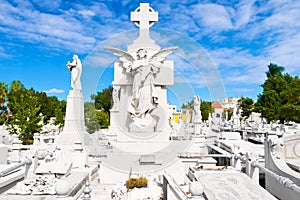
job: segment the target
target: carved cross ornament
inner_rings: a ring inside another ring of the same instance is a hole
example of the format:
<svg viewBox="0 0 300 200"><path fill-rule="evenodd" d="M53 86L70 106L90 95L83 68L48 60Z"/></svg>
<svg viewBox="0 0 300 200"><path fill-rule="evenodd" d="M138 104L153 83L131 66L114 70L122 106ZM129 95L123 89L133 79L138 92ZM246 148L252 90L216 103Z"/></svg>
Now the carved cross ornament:
<svg viewBox="0 0 300 200"><path fill-rule="evenodd" d="M140 3L140 6L133 12L131 12L131 21L135 23L135 25L141 29L148 29L152 26L153 26L155 22L158 22L158 12L155 12L149 5L149 3Z"/></svg>

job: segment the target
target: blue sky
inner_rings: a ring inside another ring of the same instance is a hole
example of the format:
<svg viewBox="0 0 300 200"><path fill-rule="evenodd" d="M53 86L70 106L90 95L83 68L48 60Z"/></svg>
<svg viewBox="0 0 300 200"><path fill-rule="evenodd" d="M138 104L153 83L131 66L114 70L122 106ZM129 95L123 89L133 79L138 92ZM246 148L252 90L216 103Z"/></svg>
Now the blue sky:
<svg viewBox="0 0 300 200"><path fill-rule="evenodd" d="M243 95L255 99L262 90L259 85L263 83L267 69L267 65L271 62L285 67L286 71L294 76L300 74L299 66L300 60L300 0L263 0L259 1L249 0L234 1L216 0L191 1L161 0L159 1L150 1L150 6L159 13L159 22L153 26L153 36L160 34L160 41L155 41L165 49L169 44L162 39L164 29L177 32L181 38L186 37L192 41L196 42L213 64L217 71L217 82L225 92L213 91L209 85L215 81L214 76L209 77L201 71L201 66L195 66L187 57L183 57L176 53L168 58L175 60L175 85L169 89L170 97L169 101L179 105L192 98L192 94L198 94L205 100L213 100L224 97L239 97ZM55 95L62 99L66 99L70 85L70 75L65 64L72 59L72 54L77 54L83 62L96 55L95 50L100 47L114 36L121 37L124 32L130 30L136 31L137 27L129 20L130 12L135 10L141 1L107 1L25 0L0 0L0 81L10 83L14 80L20 80L27 88L31 87L40 91L47 91L49 95ZM112 68L107 65L102 67L97 89L107 87L112 81ZM173 43L188 51L183 40ZM86 67L91 75L94 69ZM126 40L134 39L134 34ZM191 54L199 51L191 50ZM200 71L197 76L195 69ZM88 79L86 74L84 79Z"/></svg>

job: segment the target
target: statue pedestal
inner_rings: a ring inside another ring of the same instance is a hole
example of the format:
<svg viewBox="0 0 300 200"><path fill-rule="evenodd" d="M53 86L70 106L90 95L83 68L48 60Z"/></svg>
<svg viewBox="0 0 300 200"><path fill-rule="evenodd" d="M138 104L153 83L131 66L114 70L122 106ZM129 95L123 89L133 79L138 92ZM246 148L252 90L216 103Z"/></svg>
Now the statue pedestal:
<svg viewBox="0 0 300 200"><path fill-rule="evenodd" d="M84 100L82 95L81 90L70 90L67 99L66 113L65 118L65 122L63 130L57 137L56 140L56 144L59 145L73 145L75 140L76 141L83 141L83 139L81 135L85 132L84 117Z"/></svg>
<svg viewBox="0 0 300 200"><path fill-rule="evenodd" d="M238 126L240 126L240 122L238 116L233 116L233 125Z"/></svg>
<svg viewBox="0 0 300 200"><path fill-rule="evenodd" d="M129 132L119 131L117 137L117 142L156 142L169 142L170 132L133 132Z"/></svg>
<svg viewBox="0 0 300 200"><path fill-rule="evenodd" d="M201 133L201 124L199 123L194 123L194 129L195 135L200 135Z"/></svg>
<svg viewBox="0 0 300 200"><path fill-rule="evenodd" d="M193 118L194 127L194 131L195 135L200 135L201 133L201 125L202 119L201 115L199 116L195 116L194 120Z"/></svg>
<svg viewBox="0 0 300 200"><path fill-rule="evenodd" d="M129 131L133 133L138 133L140 132L145 133L143 132L148 133L153 133L154 131L154 127L149 127L141 128L133 124L131 124L129 130Z"/></svg>

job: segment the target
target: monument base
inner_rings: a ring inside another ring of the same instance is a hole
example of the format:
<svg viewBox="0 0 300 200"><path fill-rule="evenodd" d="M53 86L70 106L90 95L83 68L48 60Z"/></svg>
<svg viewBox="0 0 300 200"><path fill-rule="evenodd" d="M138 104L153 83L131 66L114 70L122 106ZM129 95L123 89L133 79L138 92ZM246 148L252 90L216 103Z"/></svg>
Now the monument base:
<svg viewBox="0 0 300 200"><path fill-rule="evenodd" d="M194 134L196 135L200 135L201 133L201 124L199 123L195 123L194 121Z"/></svg>
<svg viewBox="0 0 300 200"><path fill-rule="evenodd" d="M154 127L142 127L144 128L139 127L134 124L130 124L129 132L134 133L154 133Z"/></svg>
<svg viewBox="0 0 300 200"><path fill-rule="evenodd" d="M57 145L67 145L72 146L74 143L74 141L83 141L84 138L82 138L84 133L85 133L84 116L84 102L81 90L70 90L67 99L66 113L65 118L65 122L63 130L57 137L55 141Z"/></svg>
<svg viewBox="0 0 300 200"><path fill-rule="evenodd" d="M74 141L83 141L83 139L80 132L75 125L74 127L70 127L67 129L65 129L56 137L55 142L58 145L67 145L71 146L74 145ZM73 122L74 124L77 122Z"/></svg>
<svg viewBox="0 0 300 200"><path fill-rule="evenodd" d="M115 150L128 153L139 154L154 154L161 151L166 148L171 144L171 141L162 142L148 141L138 141L140 142L134 141L126 141L128 142L122 141L123 142L118 141L116 142L112 142L114 149Z"/></svg>
<svg viewBox="0 0 300 200"><path fill-rule="evenodd" d="M170 133L171 132L131 132L119 131L117 134L117 141L120 142L167 142L169 141Z"/></svg>

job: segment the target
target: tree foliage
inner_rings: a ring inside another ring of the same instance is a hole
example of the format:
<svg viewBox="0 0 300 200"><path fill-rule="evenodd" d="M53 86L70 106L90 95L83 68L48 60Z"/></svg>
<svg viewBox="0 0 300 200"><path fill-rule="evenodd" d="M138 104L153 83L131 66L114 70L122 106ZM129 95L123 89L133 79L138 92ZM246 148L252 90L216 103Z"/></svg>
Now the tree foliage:
<svg viewBox="0 0 300 200"><path fill-rule="evenodd" d="M36 95L37 96L39 104L41 107L41 111L43 115L43 122L46 123L47 123L48 119L49 121L51 116L52 117L56 116L55 110L59 108L61 109L60 106L60 101L56 98L58 97L52 96L46 96L48 95L44 92L36 92L35 96Z"/></svg>
<svg viewBox="0 0 300 200"><path fill-rule="evenodd" d="M245 118L248 118L253 111L254 109L254 101L250 98L246 97L242 97L242 98L238 100L238 103L239 107L242 111L241 116Z"/></svg>
<svg viewBox="0 0 300 200"><path fill-rule="evenodd" d="M99 124L97 119L95 107L94 103L90 102L86 102L84 105L85 115L85 125L87 129L86 129L88 133L93 133L99 130Z"/></svg>
<svg viewBox="0 0 300 200"><path fill-rule="evenodd" d="M65 113L65 109L66 103L61 102L55 97L48 97L45 92L36 92L33 88L27 89L25 87L20 81L13 81L10 86L11 87L5 89L5 84L0 83L0 96L3 97L1 102L5 102L7 104L7 108L11 113L8 118L4 118L4 122L8 127L8 131L12 134L18 134L20 140L23 141L23 144L31 144L33 141L33 134L40 131L43 124L42 119L46 122L52 117L59 115L62 118L57 122L63 122L63 117ZM6 95L2 95L5 93L2 91L6 91Z"/></svg>
<svg viewBox="0 0 300 200"><path fill-rule="evenodd" d="M8 87L6 83L4 82L0 82L0 104L3 104L5 101L5 99L7 95Z"/></svg>
<svg viewBox="0 0 300 200"><path fill-rule="evenodd" d="M231 120L231 119L233 115L233 108L226 108L228 109L224 109L224 111L222 113L222 119L226 120L224 119L226 119L226 115L227 115L227 119L228 121Z"/></svg>
<svg viewBox="0 0 300 200"><path fill-rule="evenodd" d="M5 104L6 104L6 98L8 90L8 87L6 83L4 82L0 82L0 125L2 125L6 119L7 117L8 112L7 107Z"/></svg>
<svg viewBox="0 0 300 200"><path fill-rule="evenodd" d="M112 88L110 85L109 87L104 89L100 92L99 91L96 95L92 95L91 98L91 99L95 101L95 108L98 110L103 110L108 113L111 108L112 104Z"/></svg>
<svg viewBox="0 0 300 200"><path fill-rule="evenodd" d="M287 73L283 74L284 68L275 64L271 64L267 67L270 69L266 73L267 77L266 81L262 85L263 89L263 93L258 95L258 99L255 106L255 110L261 113L263 117L267 119L268 122L273 121L280 120L281 124L285 121L291 121L300 122L300 99L299 95L300 89L300 81L298 77L293 77Z"/></svg>
<svg viewBox="0 0 300 200"><path fill-rule="evenodd" d="M212 103L210 102L202 101L201 99L200 112L201 110L202 120L208 120L209 114L210 112L211 114L213 110L212 107ZM187 104L182 104L181 109L193 109L193 100L191 100L186 103Z"/></svg>
<svg viewBox="0 0 300 200"><path fill-rule="evenodd" d="M189 100L186 104L182 104L181 109L192 109L193 107L193 100L190 101Z"/></svg>
<svg viewBox="0 0 300 200"><path fill-rule="evenodd" d="M208 120L209 114L210 113L212 113L212 104L213 103L209 102L202 101L201 104L200 108L202 117L202 120Z"/></svg>
<svg viewBox="0 0 300 200"><path fill-rule="evenodd" d="M110 119L109 116L110 111L112 104L112 93L113 89L110 85L109 87L104 89L100 92L99 91L96 95L92 95L91 98L91 99L95 101L95 109L96 117L98 122L99 128L108 128Z"/></svg>
<svg viewBox="0 0 300 200"><path fill-rule="evenodd" d="M6 123L8 127L9 132L15 134L19 134L19 139L25 144L32 144L33 140L33 134L41 130L41 126L42 126L39 122L42 120L40 115L41 111L40 109L41 107L39 103L38 98L35 93L35 92L31 87L28 91L19 81L13 81L10 87L8 95L8 106L13 114Z"/></svg>
<svg viewBox="0 0 300 200"><path fill-rule="evenodd" d="M108 128L110 120L109 117L109 113L103 110L96 110L96 114L99 125L100 123L100 128L105 129L103 128Z"/></svg>
<svg viewBox="0 0 300 200"><path fill-rule="evenodd" d="M62 129L64 125L64 119L66 111L66 102L67 101L63 100L59 102L59 107L56 107L54 113L55 111L55 120L54 124L59 126L60 129Z"/></svg>

